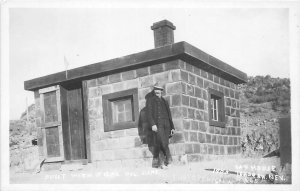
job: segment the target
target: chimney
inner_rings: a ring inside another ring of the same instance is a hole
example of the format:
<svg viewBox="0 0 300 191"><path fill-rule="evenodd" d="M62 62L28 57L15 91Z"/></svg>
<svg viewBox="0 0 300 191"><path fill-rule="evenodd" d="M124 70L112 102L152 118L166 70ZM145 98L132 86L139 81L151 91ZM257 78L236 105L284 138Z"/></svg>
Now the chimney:
<svg viewBox="0 0 300 191"><path fill-rule="evenodd" d="M151 28L154 32L154 40L155 48L167 45L175 43L174 42L174 35L173 30L177 29L176 28L170 21L166 20L162 20L153 24L153 26L151 26Z"/></svg>

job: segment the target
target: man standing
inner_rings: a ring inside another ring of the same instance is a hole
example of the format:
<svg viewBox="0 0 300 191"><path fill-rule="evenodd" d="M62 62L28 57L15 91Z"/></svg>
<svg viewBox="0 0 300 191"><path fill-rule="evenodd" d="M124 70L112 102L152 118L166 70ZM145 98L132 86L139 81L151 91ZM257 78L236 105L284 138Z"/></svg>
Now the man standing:
<svg viewBox="0 0 300 191"><path fill-rule="evenodd" d="M166 168L172 162L172 158L170 152L168 144L169 144L169 138L173 135L175 130L168 102L162 97L162 93L163 89L162 85L156 83L153 88L152 95L146 101L147 118L150 125L152 131L154 144L153 157L153 167L159 168L159 154L161 150L166 158L162 167L160 168Z"/></svg>

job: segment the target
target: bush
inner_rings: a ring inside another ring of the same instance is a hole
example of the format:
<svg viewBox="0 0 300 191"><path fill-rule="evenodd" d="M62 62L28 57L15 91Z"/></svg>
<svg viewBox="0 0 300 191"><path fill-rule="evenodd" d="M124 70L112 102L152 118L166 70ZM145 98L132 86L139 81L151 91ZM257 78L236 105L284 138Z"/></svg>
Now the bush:
<svg viewBox="0 0 300 191"><path fill-rule="evenodd" d="M272 78L271 76L267 75L266 77L262 76L248 77L248 81L246 85L242 86L239 86L241 92L249 103L260 104L268 102L272 102L273 110L278 111L290 112L290 80L286 78L283 79L279 78ZM243 106L242 102L240 106Z"/></svg>

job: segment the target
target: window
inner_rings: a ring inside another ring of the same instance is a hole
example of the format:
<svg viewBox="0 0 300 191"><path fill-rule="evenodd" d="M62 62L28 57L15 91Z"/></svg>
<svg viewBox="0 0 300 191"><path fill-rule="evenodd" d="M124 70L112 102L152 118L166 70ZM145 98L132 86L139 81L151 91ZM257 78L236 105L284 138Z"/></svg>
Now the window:
<svg viewBox="0 0 300 191"><path fill-rule="evenodd" d="M218 107L219 103L220 105L220 100L217 96L213 95L211 95L211 101L210 99L211 103L211 112L212 118L210 118L214 121L218 121L218 112L219 114Z"/></svg>
<svg viewBox="0 0 300 191"><path fill-rule="evenodd" d="M103 109L104 125L104 130L105 132L124 129L133 128L137 126L138 112L138 93L137 95L138 90L136 89L130 89L128 90L122 91L109 94L105 95L102 96Z"/></svg>
<svg viewBox="0 0 300 191"><path fill-rule="evenodd" d="M224 98L224 94L221 92L210 88L208 89L209 97L209 108L209 124L213 126L224 127L225 127L225 115Z"/></svg>
<svg viewBox="0 0 300 191"><path fill-rule="evenodd" d="M113 123L127 122L132 121L133 121L132 114L132 100L130 96L128 99L119 100L115 101L112 102L113 107L112 112L113 110Z"/></svg>

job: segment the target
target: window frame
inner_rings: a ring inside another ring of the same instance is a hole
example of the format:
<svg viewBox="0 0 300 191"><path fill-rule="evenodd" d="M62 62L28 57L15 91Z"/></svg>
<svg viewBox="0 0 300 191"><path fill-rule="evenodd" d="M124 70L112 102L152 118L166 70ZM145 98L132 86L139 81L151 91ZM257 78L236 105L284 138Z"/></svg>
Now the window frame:
<svg viewBox="0 0 300 191"><path fill-rule="evenodd" d="M225 108L224 93L213 89L212 88L208 88L208 109L209 121L209 125L213 126L222 127L224 128L226 126L225 117ZM220 99L217 99L218 106L217 110L218 116L217 115L218 120L217 121L212 119L213 117L211 114L212 107L211 104L211 100L213 97L217 97Z"/></svg>
<svg viewBox="0 0 300 191"><path fill-rule="evenodd" d="M103 113L104 127L104 132L127 129L137 127L138 119L138 113L139 108L138 103L138 88L133 88L135 89L131 89L112 93L103 95L102 98ZM113 119L112 108L113 101L121 100L125 98L131 98L132 100L132 107L133 111L132 115L133 121L125 122L113 123Z"/></svg>

